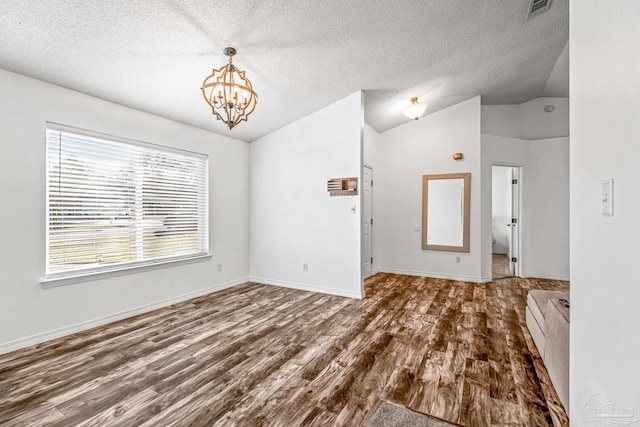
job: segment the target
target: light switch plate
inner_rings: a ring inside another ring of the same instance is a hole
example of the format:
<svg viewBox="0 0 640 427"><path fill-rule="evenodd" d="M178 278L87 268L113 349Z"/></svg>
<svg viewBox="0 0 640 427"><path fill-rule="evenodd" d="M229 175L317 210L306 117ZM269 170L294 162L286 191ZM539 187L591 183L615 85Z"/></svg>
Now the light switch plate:
<svg viewBox="0 0 640 427"><path fill-rule="evenodd" d="M613 179L609 179L602 183L602 212L603 216L613 216Z"/></svg>

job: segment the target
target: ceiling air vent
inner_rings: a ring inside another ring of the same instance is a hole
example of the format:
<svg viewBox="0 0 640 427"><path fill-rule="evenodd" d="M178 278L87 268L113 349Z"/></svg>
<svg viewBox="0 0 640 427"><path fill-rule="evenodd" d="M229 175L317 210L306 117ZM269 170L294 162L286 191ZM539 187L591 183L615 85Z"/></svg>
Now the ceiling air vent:
<svg viewBox="0 0 640 427"><path fill-rule="evenodd" d="M548 10L551 4L551 0L531 0L530 6L528 11L527 20L542 13Z"/></svg>

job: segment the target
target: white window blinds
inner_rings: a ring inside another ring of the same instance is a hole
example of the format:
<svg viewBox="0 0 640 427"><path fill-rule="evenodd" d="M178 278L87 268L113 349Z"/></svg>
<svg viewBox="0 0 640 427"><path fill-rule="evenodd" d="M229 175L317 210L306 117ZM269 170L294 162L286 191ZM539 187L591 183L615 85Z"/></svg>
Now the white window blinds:
<svg viewBox="0 0 640 427"><path fill-rule="evenodd" d="M47 278L52 278L111 270L203 255L208 253L208 199L207 195L208 159L204 155L82 131L47 123L47 191L46 270Z"/></svg>

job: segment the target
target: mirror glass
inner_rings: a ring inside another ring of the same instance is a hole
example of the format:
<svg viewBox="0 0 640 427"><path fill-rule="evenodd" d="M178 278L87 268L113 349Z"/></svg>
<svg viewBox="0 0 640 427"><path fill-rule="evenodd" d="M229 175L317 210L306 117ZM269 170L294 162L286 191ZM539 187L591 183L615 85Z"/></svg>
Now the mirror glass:
<svg viewBox="0 0 640 427"><path fill-rule="evenodd" d="M469 252L469 219L470 173L458 174L423 175L423 204L422 245L423 249L465 252Z"/></svg>

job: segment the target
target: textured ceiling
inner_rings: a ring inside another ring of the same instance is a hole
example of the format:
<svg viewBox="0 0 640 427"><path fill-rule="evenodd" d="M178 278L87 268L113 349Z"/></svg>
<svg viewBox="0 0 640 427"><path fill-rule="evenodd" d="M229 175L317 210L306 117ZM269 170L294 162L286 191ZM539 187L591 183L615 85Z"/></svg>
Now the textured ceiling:
<svg viewBox="0 0 640 427"><path fill-rule="evenodd" d="M542 95L562 97L563 86L546 83L568 40L568 0L554 0L548 12L526 21L526 13L530 0L388 0L263 1L255 0L184 0L180 1L122 0L52 0L42 1L2 0L0 19L0 67L148 112L247 141L251 141L360 89L365 90L365 121L380 132L406 122L401 112L413 95L430 104L427 114L481 94L484 103L519 103ZM238 48L235 64L245 70L259 96L259 105L248 121L230 131L212 115L199 90L204 77L227 61L221 50L228 45Z"/></svg>
<svg viewBox="0 0 640 427"><path fill-rule="evenodd" d="M543 96L560 97L569 97L569 89L570 85L569 80L569 43L567 43L557 61L548 79L542 94Z"/></svg>

